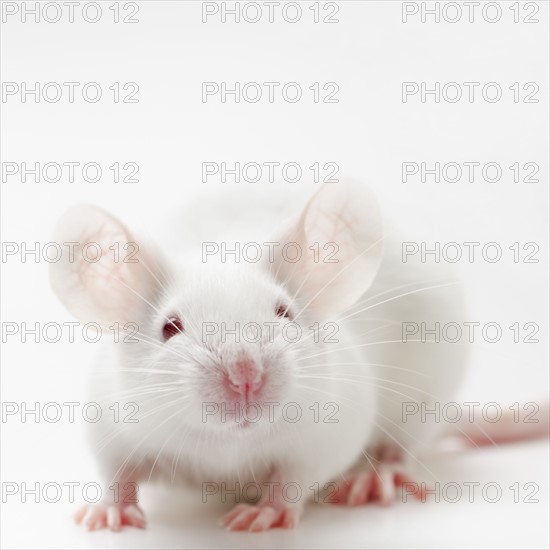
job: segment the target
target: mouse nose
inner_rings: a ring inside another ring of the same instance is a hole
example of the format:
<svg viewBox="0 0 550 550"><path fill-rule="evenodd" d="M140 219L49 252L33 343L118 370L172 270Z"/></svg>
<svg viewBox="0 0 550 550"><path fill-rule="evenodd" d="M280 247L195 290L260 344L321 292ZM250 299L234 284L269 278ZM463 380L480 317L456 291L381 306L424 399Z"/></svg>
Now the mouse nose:
<svg viewBox="0 0 550 550"><path fill-rule="evenodd" d="M244 396L247 396L256 392L260 389L263 384L263 380L262 373L258 365L251 358L245 358L236 362L228 369L227 386L234 392Z"/></svg>

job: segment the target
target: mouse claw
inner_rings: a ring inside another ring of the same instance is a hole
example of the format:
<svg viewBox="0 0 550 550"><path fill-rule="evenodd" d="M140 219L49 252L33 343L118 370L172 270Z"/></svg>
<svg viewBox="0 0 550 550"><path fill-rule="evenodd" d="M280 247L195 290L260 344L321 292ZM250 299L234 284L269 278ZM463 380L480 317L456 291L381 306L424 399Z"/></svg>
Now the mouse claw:
<svg viewBox="0 0 550 550"><path fill-rule="evenodd" d="M289 529L296 527L300 519L302 508L301 506L271 506L263 504L239 504L222 518L221 524L226 526L226 529L232 531L241 531L258 532L265 531L271 528L278 527Z"/></svg>
<svg viewBox="0 0 550 550"><path fill-rule="evenodd" d="M373 502L377 502L384 506L392 505L396 501L397 489L405 488L408 495L412 495L419 500L425 502L425 490L422 485L414 482L412 477L404 473L405 466L400 460L383 460L378 466L367 465L348 474L346 483L339 482L337 492L325 502L336 504L346 504L350 506L358 506Z"/></svg>
<svg viewBox="0 0 550 550"><path fill-rule="evenodd" d="M114 532L120 531L124 525L140 528L145 528L146 524L145 517L140 508L135 504L100 503L95 505L86 505L79 509L74 516L74 521L90 531L107 528Z"/></svg>

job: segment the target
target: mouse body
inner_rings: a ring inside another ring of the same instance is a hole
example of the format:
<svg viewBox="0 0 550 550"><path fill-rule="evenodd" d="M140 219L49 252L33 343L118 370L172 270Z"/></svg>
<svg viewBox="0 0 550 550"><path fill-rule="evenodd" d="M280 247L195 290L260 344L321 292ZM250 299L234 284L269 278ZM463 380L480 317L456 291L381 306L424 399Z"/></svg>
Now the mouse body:
<svg viewBox="0 0 550 550"><path fill-rule="evenodd" d="M118 220L95 206L73 207L59 222L56 240L77 242L75 258L52 265L51 282L56 293L77 319L120 329L119 342L107 341L95 362L91 399L100 403L123 403L137 414L114 421L106 416L90 427L90 440L107 487L116 482L120 488L117 498L80 510L75 519L91 529L106 526L116 531L126 524L144 528L146 519L135 497L138 485L154 479L197 486L212 495L221 487L238 492L240 501L222 521L229 529L259 531L275 527L295 527L308 500L360 504L374 500L391 503L397 486L410 480L410 463L419 462L416 453L430 447L440 426L419 415L404 417L405 408L422 402L428 410L455 397L467 366L466 346L451 347L444 343L404 337L403 322L432 326L443 318L459 323L465 317L464 297L445 273L424 266L404 266L398 237L385 230L375 199L364 185L339 182L318 188L303 206L292 204L287 217L271 204L271 218L279 221L269 228L269 216L247 227L245 208L236 226L227 206L217 211L220 235L196 233L195 246L172 244L166 250L134 235ZM86 261L77 253L93 242L101 252L99 261ZM238 242L239 254L221 256L221 244L234 251ZM223 237L238 225L233 240Z"/></svg>

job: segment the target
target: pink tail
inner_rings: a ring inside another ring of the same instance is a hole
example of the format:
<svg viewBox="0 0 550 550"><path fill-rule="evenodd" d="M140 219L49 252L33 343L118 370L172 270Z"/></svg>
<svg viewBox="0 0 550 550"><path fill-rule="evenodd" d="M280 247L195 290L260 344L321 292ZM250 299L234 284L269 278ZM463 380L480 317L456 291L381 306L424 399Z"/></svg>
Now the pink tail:
<svg viewBox="0 0 550 550"><path fill-rule="evenodd" d="M469 411L465 410L460 421L453 427L452 433L445 434L461 442L461 446L472 447L499 445L543 438L548 438L550 434L550 404L546 402L540 405L531 402L515 409L507 409L498 420L493 422L476 414L474 419L468 417Z"/></svg>

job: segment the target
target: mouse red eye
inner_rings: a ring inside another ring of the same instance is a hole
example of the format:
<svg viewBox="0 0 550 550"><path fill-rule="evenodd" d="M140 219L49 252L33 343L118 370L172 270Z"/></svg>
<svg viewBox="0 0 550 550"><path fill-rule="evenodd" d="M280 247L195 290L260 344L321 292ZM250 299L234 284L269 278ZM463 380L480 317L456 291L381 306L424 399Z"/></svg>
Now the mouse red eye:
<svg viewBox="0 0 550 550"><path fill-rule="evenodd" d="M281 304L279 305L278 305L276 309L276 313L277 317L292 319L289 308L288 306Z"/></svg>
<svg viewBox="0 0 550 550"><path fill-rule="evenodd" d="M168 340L172 337L178 334L183 333L184 329L182 321L177 317L170 317L164 325L162 332L164 341Z"/></svg>

